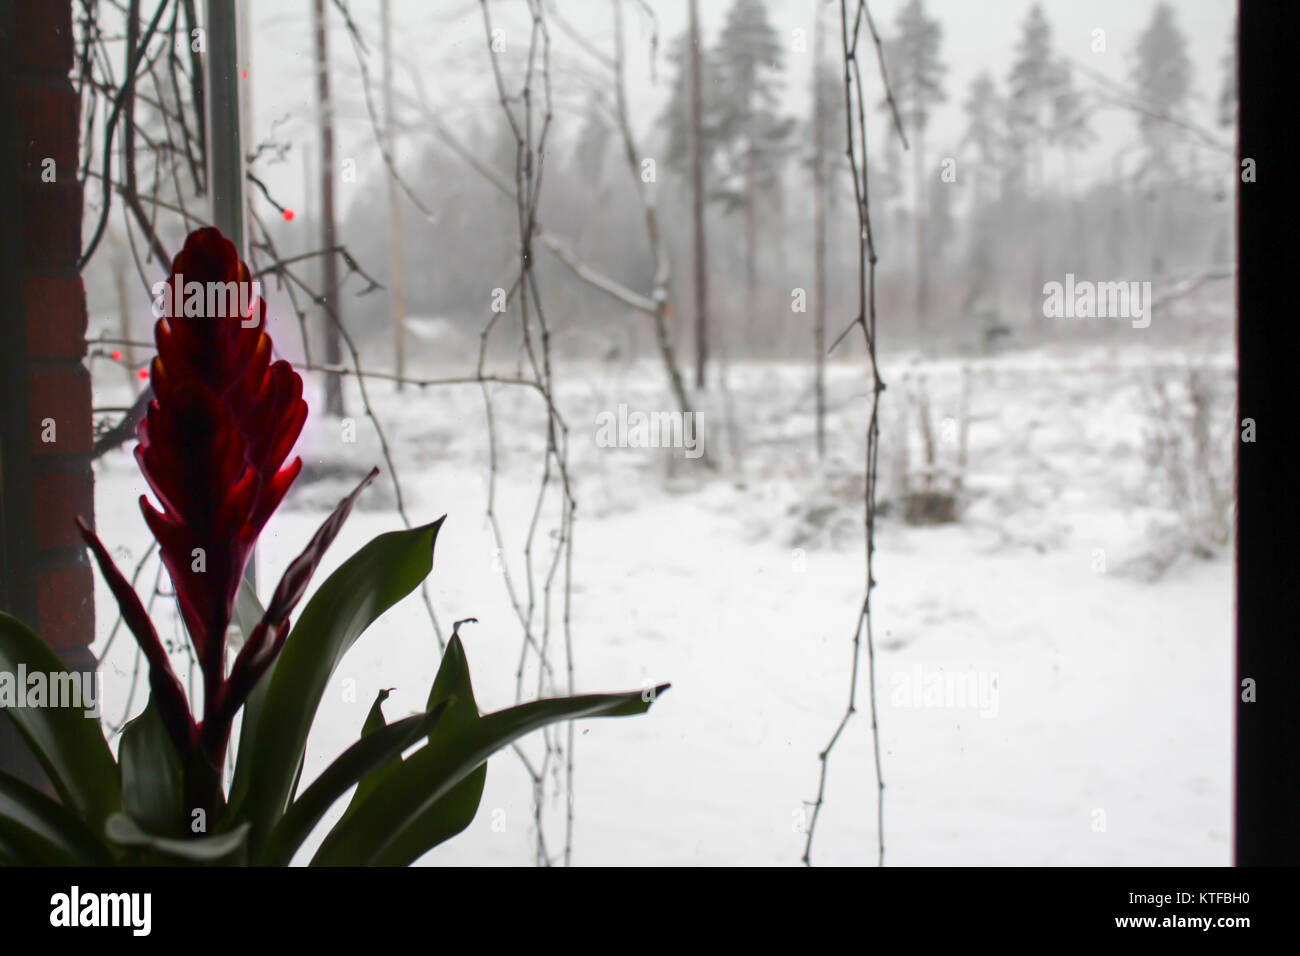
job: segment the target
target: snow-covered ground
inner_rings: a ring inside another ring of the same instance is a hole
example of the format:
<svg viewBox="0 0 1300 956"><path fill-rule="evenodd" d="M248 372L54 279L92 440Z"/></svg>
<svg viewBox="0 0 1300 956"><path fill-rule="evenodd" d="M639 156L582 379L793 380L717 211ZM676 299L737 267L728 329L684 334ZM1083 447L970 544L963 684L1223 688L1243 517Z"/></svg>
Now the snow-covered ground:
<svg viewBox="0 0 1300 956"><path fill-rule="evenodd" d="M941 459L953 460L958 421L967 417L969 450L958 523L906 526L891 508L877 526L875 618L877 704L883 749L887 864L1225 864L1229 862L1232 624L1231 555L1155 559L1157 530L1177 525L1143 461L1149 415L1146 386L1154 360L1177 368L1183 356L1075 347L969 360L889 362L882 411L881 498L896 494L900 435L907 434L913 467L922 447L906 392L924 376ZM618 409L670 410L654 365L559 365L559 406L569 426L570 470L577 500L571 629L577 691L629 690L668 680L674 685L644 717L580 722L576 727L574 864L797 864L803 851L805 806L816 794L819 754L846 706L853 633L865 577L860 488L870 381L860 363L831 366L828 460L816 464L809 371L800 364L733 367L726 402L715 396L703 412L707 452L723 463L716 472L651 449L597 447L597 414ZM522 635L499 568L525 589L521 549L541 470L543 408L535 392L494 387L499 473L496 504L507 546L500 555L485 517L489 458L478 386L403 391L376 382L370 392L396 460L409 516L419 523L447 513L428 587L441 624L476 616L462 632L482 709L512 705ZM377 689L396 688L384 708L390 719L421 708L438 663L438 646L418 593L375 623L339 668L314 728L305 781L354 740ZM353 390L356 443L344 442L339 424L314 415L298 448L309 468L261 538L259 584L266 593L330 508L382 455ZM875 863L875 787L864 657L858 712L832 756L814 863ZM465 833L425 858L425 864L523 864L533 861L532 787L517 755L492 758L480 815ZM145 488L126 449L97 463L98 531L129 575L150 539L134 501ZM315 581L374 535L400 526L387 475L367 491ZM122 630L105 660L105 717L115 725L126 708L136 653ZM548 793L545 834L552 853L563 845L563 815ZM546 510L538 532L537 573L544 576L555 512ZM116 615L102 582L98 591L100 651ZM120 382L105 374L96 404L123 405ZM1216 376L1231 421L1232 366L1224 358ZM173 611L160 599L154 612L181 646ZM553 609L553 660L564 663L558 606ZM139 582L146 597L156 570L149 561ZM961 379L968 366L967 416L961 415ZM532 758L542 753L536 737L523 745ZM143 706L142 679L130 708Z"/></svg>

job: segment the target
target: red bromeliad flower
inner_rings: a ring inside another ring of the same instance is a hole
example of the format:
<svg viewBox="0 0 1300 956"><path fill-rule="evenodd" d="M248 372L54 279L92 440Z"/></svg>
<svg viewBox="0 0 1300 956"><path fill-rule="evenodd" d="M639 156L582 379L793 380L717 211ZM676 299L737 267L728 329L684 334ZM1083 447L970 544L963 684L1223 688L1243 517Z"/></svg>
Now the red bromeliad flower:
<svg viewBox="0 0 1300 956"><path fill-rule="evenodd" d="M307 419L301 379L286 360L271 362L272 342L265 329L267 311L233 245L214 227L193 231L174 260L164 302L168 306L154 328L157 350L149 372L155 396L138 428L137 461L162 510L141 496L141 511L159 545L204 681L203 721L196 722L161 643L137 597L94 534L82 524L83 533L148 660L153 698L179 754L187 760L199 753L215 768L224 757L234 715L276 656L288 632L288 620L324 550L336 534L361 487L340 506L285 574L262 620L252 632L226 675L226 635L243 571L259 534L301 469L301 458L284 464ZM194 299L195 282L203 295Z"/></svg>
<svg viewBox="0 0 1300 956"><path fill-rule="evenodd" d="M163 509L158 512L143 495L139 502L176 590L180 609L206 677L222 677L220 660L240 578L260 531L301 469L301 458L281 469L308 415L300 377L285 360L270 363L272 343L265 331L265 302L244 293L252 309L243 316L237 301L231 314L161 318L154 327L158 352L150 368L155 398L138 428L137 462ZM214 228L194 231L173 263L171 283L237 283L242 290L251 286L247 267L237 259L233 245ZM217 688L207 687L207 704Z"/></svg>

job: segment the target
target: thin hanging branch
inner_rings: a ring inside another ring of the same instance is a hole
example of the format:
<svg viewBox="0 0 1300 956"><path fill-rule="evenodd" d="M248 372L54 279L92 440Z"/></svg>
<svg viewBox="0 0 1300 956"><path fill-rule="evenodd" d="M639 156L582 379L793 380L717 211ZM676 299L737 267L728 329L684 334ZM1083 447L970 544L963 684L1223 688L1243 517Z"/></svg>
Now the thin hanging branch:
<svg viewBox="0 0 1300 956"><path fill-rule="evenodd" d="M523 548L524 584L518 588L511 575L495 505L498 461L492 395L485 378L482 389L488 427L490 469L487 517L495 539L505 587L524 634L516 674L516 697L521 700L529 655L535 657L537 694L543 696L560 685L551 661L552 597L557 580L562 590L561 614L566 692L573 693L574 681L571 628L573 527L576 503L569 477L567 427L548 397L547 438L541 478ZM533 250L540 233L538 215L546 149L553 113L549 32L542 0L525 0L531 22L520 87L513 95L508 92L487 0L479 0L492 74L500 105L515 144L515 184L502 190L514 198L519 242L518 272L507 299L518 304L523 354L535 382L549 397L554 395L550 329L538 286ZM536 863L543 866L571 863L573 826L574 732L572 721L565 728L567 740L561 744L557 728L542 730L543 754L540 764L530 760L518 743L512 747L532 780ZM556 856L548 850L542 813L548 776L562 774L565 799L565 846ZM559 516L550 553L541 569L535 569L534 549L543 511L552 500L551 485L559 484ZM502 312L490 317L481 335L478 374L483 377L489 339Z"/></svg>
<svg viewBox="0 0 1300 956"><path fill-rule="evenodd" d="M864 0L858 0L852 31L849 24L848 0L841 0L841 43L844 72L844 96L847 133L847 158L851 167L858 222L858 313L846 331L858 326L863 332L872 378L872 402L866 437L864 515L866 577L863 598L853 632L849 695L845 711L825 748L819 753L820 773L816 799L812 802L802 862L811 867L813 844L820 813L826 799L826 786L830 757L857 708L861 651L864 645L867 653L869 702L877 792L876 809L879 865L884 865L884 785L877 704L871 595L877 583L874 574L875 532L879 434L879 399L885 388L877 361L875 273L877 260L869 210L867 131L858 48L859 28L864 21L868 24L882 72L888 102L894 103L884 68L879 39Z"/></svg>

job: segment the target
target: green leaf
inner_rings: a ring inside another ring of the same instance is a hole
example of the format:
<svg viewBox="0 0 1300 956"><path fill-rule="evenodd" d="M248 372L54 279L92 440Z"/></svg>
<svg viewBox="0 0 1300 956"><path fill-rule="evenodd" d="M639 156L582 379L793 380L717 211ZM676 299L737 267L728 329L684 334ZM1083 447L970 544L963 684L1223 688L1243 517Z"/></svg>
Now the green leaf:
<svg viewBox="0 0 1300 956"><path fill-rule="evenodd" d="M124 727L119 753L122 782L122 808L147 831L173 836L182 831L184 816L183 777L182 763L151 697L144 711Z"/></svg>
<svg viewBox="0 0 1300 956"><path fill-rule="evenodd" d="M260 721L268 689L277 663L273 661L249 694L242 711L235 763L230 789L228 806L234 809L242 805L253 773L254 740ZM235 604L235 619L246 643L265 612L253 588L245 577L241 577ZM215 828L219 832L236 821L227 818Z"/></svg>
<svg viewBox="0 0 1300 956"><path fill-rule="evenodd" d="M636 715L648 710L656 695L667 689L665 684L649 696L639 692L541 700L493 713L455 727L438 725L429 744L395 768L353 812L338 822L314 857L311 865L397 865L412 861L428 849L421 838L436 830L424 815L494 753L530 731L555 722L583 717ZM454 634L444 655L463 660L463 648Z"/></svg>
<svg viewBox="0 0 1300 956"><path fill-rule="evenodd" d="M487 765L485 760L417 817L397 836L391 847L375 859L374 866L410 866L426 853L465 830L473 821L480 807L486 779Z"/></svg>
<svg viewBox="0 0 1300 956"><path fill-rule="evenodd" d="M473 771L441 799L422 814L419 820L412 824L401 843L413 856L398 865L405 865L439 844L463 831L473 821L480 804L488 767L484 764ZM467 621L458 621L454 626L452 643L444 654L426 705L430 709L439 701L452 700L451 708L430 737L431 743L435 735L480 719L462 646L458 636L459 627ZM400 758L361 781L345 814L353 812L383 780L403 762ZM383 716L379 705L387 696L386 691L376 702L366 726L377 720L382 726Z"/></svg>
<svg viewBox="0 0 1300 956"><path fill-rule="evenodd" d="M0 686L0 704L38 758L64 804L73 809L93 829L97 829L121 805L119 773L97 719L86 717L82 709L67 708L10 706L5 690ZM67 672L54 652L26 625L9 615L0 612L0 675L10 675L14 681L22 668L27 674L42 672L48 677Z"/></svg>
<svg viewBox="0 0 1300 956"><path fill-rule="evenodd" d="M247 577L241 577L237 591L234 609L235 622L242 636L238 648L231 642L230 649L232 655L247 641L256 625L265 615L265 611L253 587Z"/></svg>
<svg viewBox="0 0 1300 956"><path fill-rule="evenodd" d="M245 850L250 827L246 821L228 832L187 838L173 838L145 832L133 819L120 811L109 816L105 825L105 833L111 841L120 846L151 851L177 863L216 864L236 862L241 853Z"/></svg>
<svg viewBox="0 0 1300 956"><path fill-rule="evenodd" d="M374 770L360 780L344 815L349 813L371 792L381 779L403 761L400 753L385 765ZM363 725L361 732L362 739L380 730L387 726L382 709L382 703L390 697L391 689L380 689Z"/></svg>
<svg viewBox="0 0 1300 956"><path fill-rule="evenodd" d="M271 634L279 634L304 593L311 578L348 516L357 498L380 472L375 468L335 508L313 536L304 551L290 563L273 593L270 609L263 609L248 579L241 578L236 597L236 615L242 637L241 647L249 641L257 628L269 628ZM238 809L246 796L250 761L254 750L252 744L277 657L273 657L263 665L264 670L243 698L244 717L241 723L239 755L247 759L238 760L231 791L236 798L230 802ZM234 821L228 816L218 823L218 829ZM296 778L289 793L297 792ZM250 659L248 666L255 666Z"/></svg>
<svg viewBox="0 0 1300 956"><path fill-rule="evenodd" d="M477 815L486 781L487 767L486 761L471 772L442 797L425 810L409 825L382 859L376 861L377 865L407 866L425 853L466 829ZM463 620L454 625L452 639L444 653L428 699L428 708L440 701L452 701L447 715L430 734L428 743L433 744L438 737L452 733L480 720L466 658L458 632ZM373 786L378 787L380 780L376 779ZM385 772L393 772L395 765Z"/></svg>
<svg viewBox="0 0 1300 956"><path fill-rule="evenodd" d="M112 865L113 857L107 846L98 839L83 822L62 806L37 790L13 777L0 772L0 844L13 862L28 865Z"/></svg>
<svg viewBox="0 0 1300 956"><path fill-rule="evenodd" d="M434 543L443 518L426 526L379 535L352 556L321 585L303 610L284 645L269 682L254 733L247 793L233 809L230 819L248 819L253 823L252 846L256 849L289 803L298 767L303 759L307 738L324 690L338 663L369 624L416 587L431 571Z"/></svg>
<svg viewBox="0 0 1300 956"><path fill-rule="evenodd" d="M293 855L331 806L362 777L396 757L427 733L444 715L450 702L444 701L426 713L419 714L382 728L362 737L331 764L289 808L269 834L261 849L258 861L260 865L287 866L292 862Z"/></svg>

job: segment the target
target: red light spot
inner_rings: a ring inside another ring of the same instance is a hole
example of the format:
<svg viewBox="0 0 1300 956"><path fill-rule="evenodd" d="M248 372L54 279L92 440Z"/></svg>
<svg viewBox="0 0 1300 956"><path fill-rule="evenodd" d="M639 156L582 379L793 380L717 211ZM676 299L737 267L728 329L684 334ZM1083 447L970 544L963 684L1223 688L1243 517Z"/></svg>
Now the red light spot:
<svg viewBox="0 0 1300 956"><path fill-rule="evenodd" d="M286 221L292 221L294 217L294 213L293 210L285 208L282 212L282 218Z"/></svg>
<svg viewBox="0 0 1300 956"><path fill-rule="evenodd" d="M114 361L120 361L121 357L121 352L118 350L113 350L110 354L111 359Z"/></svg>
<svg viewBox="0 0 1300 956"><path fill-rule="evenodd" d="M144 368L140 368L137 373L137 377L141 380L147 380L149 376L148 370Z"/></svg>
<svg viewBox="0 0 1300 956"><path fill-rule="evenodd" d="M246 78L247 76L247 71L245 70L241 70L240 73L241 78Z"/></svg>

